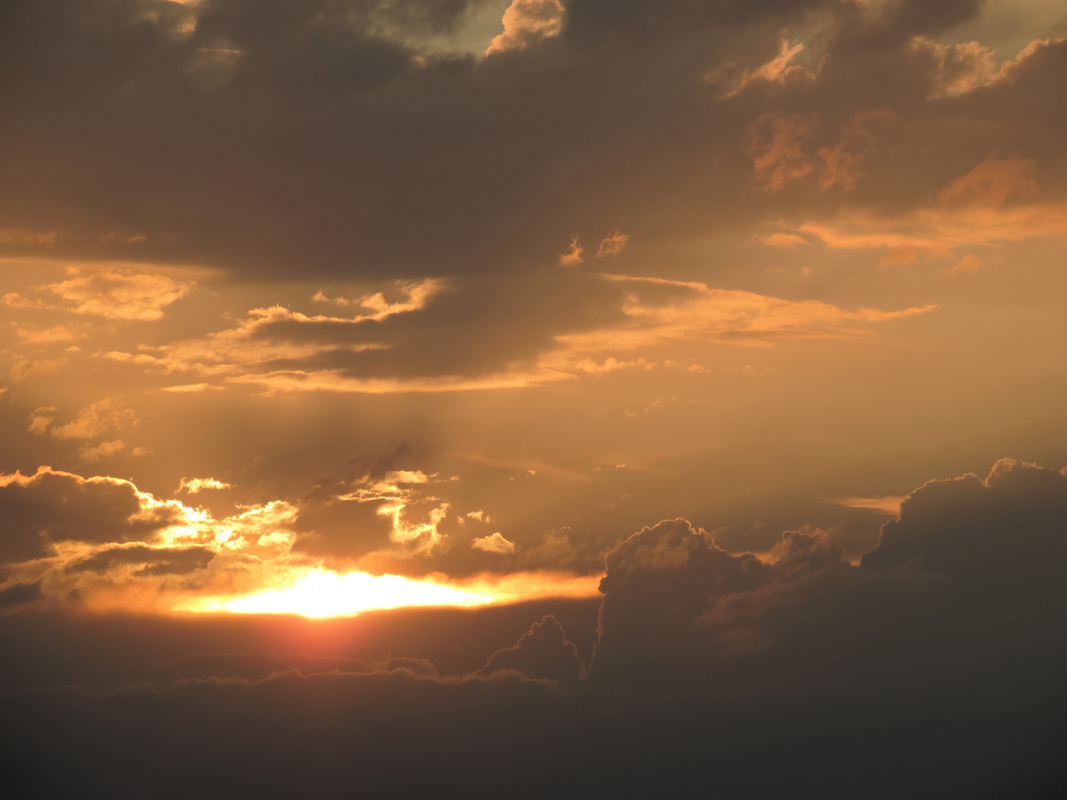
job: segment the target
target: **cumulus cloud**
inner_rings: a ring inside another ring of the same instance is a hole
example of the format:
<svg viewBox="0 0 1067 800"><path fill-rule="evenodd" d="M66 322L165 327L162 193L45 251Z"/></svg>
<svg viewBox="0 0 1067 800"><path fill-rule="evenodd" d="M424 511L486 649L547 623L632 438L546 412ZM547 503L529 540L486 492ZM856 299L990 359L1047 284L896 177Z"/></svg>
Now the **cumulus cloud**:
<svg viewBox="0 0 1067 800"><path fill-rule="evenodd" d="M516 551L516 547L515 543L507 540L501 533L497 532L487 536L473 539L471 542L471 547L489 553L503 554L506 555L512 554Z"/></svg>
<svg viewBox="0 0 1067 800"><path fill-rule="evenodd" d="M711 535L683 520L665 521L631 536L607 555L598 638L589 679L660 686L679 681L731 685L739 691L825 680L827 670L835 670L838 683L944 680L957 669L974 674L976 660L993 672L1009 659L1041 659L1044 653L1067 655L1067 640L1059 633L1065 607L1063 576L1067 573L1067 545L1061 533L1067 523L1067 473L1002 459L984 479L974 475L929 482L904 498L849 499L841 502L894 515L884 524L878 546L863 556L859 567L844 562L840 548L822 531L790 531L766 557L727 553L716 546ZM976 631L970 621L983 616L989 627Z"/></svg>
<svg viewBox="0 0 1067 800"><path fill-rule="evenodd" d="M583 673L583 665L574 644L568 640L562 626L554 616L547 615L532 626L513 647L494 652L485 665L477 674L488 676L501 671L519 671L531 677L556 681L563 686L574 686Z"/></svg>
<svg viewBox="0 0 1067 800"><path fill-rule="evenodd" d="M558 36L561 30L565 7L557 0L513 0L504 13L502 20L504 31L495 37L486 51L486 56L511 50L521 50L546 38Z"/></svg>

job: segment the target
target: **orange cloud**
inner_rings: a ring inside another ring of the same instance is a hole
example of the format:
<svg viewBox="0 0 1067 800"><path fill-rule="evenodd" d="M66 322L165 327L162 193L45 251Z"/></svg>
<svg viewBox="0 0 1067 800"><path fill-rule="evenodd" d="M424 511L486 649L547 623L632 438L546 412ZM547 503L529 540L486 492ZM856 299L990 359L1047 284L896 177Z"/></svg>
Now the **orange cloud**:
<svg viewBox="0 0 1067 800"><path fill-rule="evenodd" d="M782 189L787 183L810 174L816 169L816 164L808 156L805 150L807 142L814 136L815 120L813 115L770 113L761 116L747 127L746 134L746 149L753 159L753 164L757 185L772 191Z"/></svg>
<svg viewBox="0 0 1067 800"><path fill-rule="evenodd" d="M559 0L514 0L504 12L502 19L504 30L494 38L485 53L486 56L511 50L521 50L546 38L557 36L561 32L564 9Z"/></svg>
<svg viewBox="0 0 1067 800"><path fill-rule="evenodd" d="M116 320L157 320L162 318L164 308L189 293L194 285L177 281L165 275L140 272L117 267L82 273L77 267L69 270L71 276L65 281L47 285L47 289L73 305L69 310L79 314L94 315Z"/></svg>
<svg viewBox="0 0 1067 800"><path fill-rule="evenodd" d="M629 236L617 230L611 233L601 241L596 254L597 259L616 255L622 252L628 244Z"/></svg>
<svg viewBox="0 0 1067 800"><path fill-rule="evenodd" d="M95 437L109 430L120 430L138 423L137 415L133 410L125 407L113 399L105 399L81 410L75 419L63 426L52 430L52 436L62 439L87 439Z"/></svg>
<svg viewBox="0 0 1067 800"><path fill-rule="evenodd" d="M911 43L912 50L925 56L932 62L930 100L965 95L983 88L1011 81L1025 62L1047 48L1063 44L1067 38L1034 39L1016 55L1015 59L1005 61L998 69L995 63L995 52L975 41L948 45L935 42L923 37L915 37Z"/></svg>
<svg viewBox="0 0 1067 800"><path fill-rule="evenodd" d="M568 249L565 253L559 255L559 265L566 267L574 267L579 265L584 262L583 254L584 250L580 242L580 237L576 234L571 239Z"/></svg>
<svg viewBox="0 0 1067 800"><path fill-rule="evenodd" d="M809 69L791 63L794 57L805 49L801 42L790 44L787 38L782 38L778 54L768 61L754 68L741 70L736 63L727 63L705 75L705 81L718 88L718 95L721 100L738 96L753 86L759 84L775 84L784 85L792 79L814 80L815 76Z"/></svg>
<svg viewBox="0 0 1067 800"><path fill-rule="evenodd" d="M953 248L961 246L992 246L1037 237L1067 233L1067 203L1042 203L1033 201L1038 189L1032 160L1026 159L999 160L991 157L934 195L928 205L902 217L886 218L860 212L842 215L828 221L809 221L799 226L798 231L818 238L828 247L838 249L886 249L892 251L883 261L883 266L913 262L921 257L951 260ZM961 264L963 270L975 266L976 257Z"/></svg>
<svg viewBox="0 0 1067 800"><path fill-rule="evenodd" d="M504 537L498 531L489 536L473 539L471 542L471 547L489 553L509 555L516 551L516 545Z"/></svg>

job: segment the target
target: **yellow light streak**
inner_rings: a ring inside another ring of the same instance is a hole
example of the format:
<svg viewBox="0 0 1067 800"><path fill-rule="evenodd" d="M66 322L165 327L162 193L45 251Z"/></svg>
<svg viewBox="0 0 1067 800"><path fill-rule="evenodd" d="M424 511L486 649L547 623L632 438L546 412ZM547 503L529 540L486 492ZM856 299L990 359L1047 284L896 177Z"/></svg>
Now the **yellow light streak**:
<svg viewBox="0 0 1067 800"><path fill-rule="evenodd" d="M224 612L247 614L295 614L315 618L355 615L366 611L429 606L471 607L518 602L549 597L596 597L599 577L584 577L546 573L521 573L490 578L480 576L458 584L441 583L431 579L414 579L396 575L372 575L364 572L336 573L314 568L286 588L265 590L238 597L193 598L177 610L198 613Z"/></svg>

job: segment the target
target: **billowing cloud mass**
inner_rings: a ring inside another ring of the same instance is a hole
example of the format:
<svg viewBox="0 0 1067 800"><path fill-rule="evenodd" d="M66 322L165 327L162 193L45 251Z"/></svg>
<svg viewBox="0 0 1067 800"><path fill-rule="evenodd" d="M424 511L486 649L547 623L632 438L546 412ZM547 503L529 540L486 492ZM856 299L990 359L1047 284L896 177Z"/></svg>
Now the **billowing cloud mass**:
<svg viewBox="0 0 1067 800"><path fill-rule="evenodd" d="M502 20L504 31L493 39L486 51L487 56L509 50L522 49L545 38L558 36L561 29L564 9L559 0L513 0L504 13Z"/></svg>
<svg viewBox="0 0 1067 800"><path fill-rule="evenodd" d="M8 782L35 796L369 796L1058 797L1064 794L1067 477L1067 273L1067 12L1049 0L10 0L0 4L0 726Z"/></svg>
<svg viewBox="0 0 1067 800"><path fill-rule="evenodd" d="M320 742L355 752L369 785L397 777L376 761L410 736L384 722L403 710L405 721L419 720L422 735L442 714L450 718L450 746L479 753L489 720L512 720L503 727L492 725L493 762L511 763L520 753L586 754L591 741L637 741L654 764L679 769L669 750L708 736L733 742L721 756L724 773L708 780L730 782L747 748L735 742L739 725L760 747L760 757L780 752L790 765L796 760L794 728L846 755L848 783L878 779L950 731L983 757L970 785L1028 764L1027 785L1043 786L1056 775L1050 753L1035 745L1051 732L1044 711L1063 706L1059 677L1067 656L1062 615L1067 476L1063 473L1003 459L987 475L928 482L905 498L898 518L885 524L880 543L855 567L821 532L788 532L766 558L729 554L685 520L667 520L633 534L608 554L593 659L586 675L581 657L556 614L545 615L515 641L488 654L481 665L444 673L427 657L386 655L373 662L320 655L301 663L299 654L209 652L185 665L194 672L172 683L137 682L93 690L57 688L4 696L7 719L41 719L10 744L37 763L45 754L32 750L43 733L94 725L107 736L124 736L121 719L135 719L139 737L162 735L213 748L230 760L272 755L270 768L292 763L293 721L315 708L307 752L324 787L344 780L350 762L320 753ZM208 549L112 545L68 567L92 573L134 564L134 576L190 576L219 558ZM631 762L628 749L592 773L642 786L653 779ZM110 758L72 749L76 737L52 739L54 746L105 782ZM938 729L928 740L874 733L883 726L909 728L917 714ZM35 602L40 584L22 581L0 589L3 605ZM796 785L796 774L764 769L754 784L763 788ZM423 764L433 781L454 781L448 758ZM972 696L984 722L954 717L958 702ZM365 647L392 647L369 621L360 635ZM1025 733L1026 747L1002 749L1004 726ZM235 725L251 708L259 708L267 729ZM12 630L29 658L39 646L25 628ZM101 630L122 648L138 647L121 629ZM806 770L800 785L823 786L828 773ZM155 747L150 763L169 764L169 751ZM219 719L206 728L201 715L209 704ZM525 730L518 743L509 738L512 723ZM657 690L635 703L637 686ZM537 782L545 787L562 785L558 775ZM141 780L153 786L160 778L147 773ZM952 771L932 767L939 781ZM192 647L219 647L212 638Z"/></svg>

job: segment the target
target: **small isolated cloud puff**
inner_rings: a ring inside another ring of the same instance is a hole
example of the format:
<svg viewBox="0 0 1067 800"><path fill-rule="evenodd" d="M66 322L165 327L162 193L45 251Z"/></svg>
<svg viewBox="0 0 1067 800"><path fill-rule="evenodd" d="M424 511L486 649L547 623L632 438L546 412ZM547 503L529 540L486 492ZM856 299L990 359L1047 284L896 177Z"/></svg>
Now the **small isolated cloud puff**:
<svg viewBox="0 0 1067 800"><path fill-rule="evenodd" d="M567 251L559 255L559 266L568 267L575 267L584 262L583 254L584 250L580 242L579 236L576 233L571 240Z"/></svg>
<svg viewBox="0 0 1067 800"><path fill-rule="evenodd" d="M473 539L471 542L471 547L488 553L503 554L513 554L516 550L516 545L512 542L503 537L501 533L497 532L489 536Z"/></svg>
<svg viewBox="0 0 1067 800"><path fill-rule="evenodd" d="M561 32L564 8L558 0L514 0L505 11L502 18L504 31L493 39L485 54L486 56L510 50L521 50L546 38L557 36Z"/></svg>
<svg viewBox="0 0 1067 800"><path fill-rule="evenodd" d="M89 439L100 435L109 430L121 430L138 423L138 418L134 411L123 406L112 397L93 404L79 412L76 418L62 427L53 428L52 436L62 439Z"/></svg>
<svg viewBox="0 0 1067 800"><path fill-rule="evenodd" d="M51 424L54 418L52 413L58 409L53 406L35 408L30 417L30 423L27 429L30 432L39 435L43 435Z"/></svg>
<svg viewBox="0 0 1067 800"><path fill-rule="evenodd" d="M615 230L602 240L599 246L596 254L596 258L603 258L617 255L625 249L628 243L629 237L628 235L617 230Z"/></svg>
<svg viewBox="0 0 1067 800"><path fill-rule="evenodd" d="M163 316L163 309L189 293L195 284L180 282L161 274L141 273L116 268L102 270L83 274L77 269L70 270L71 277L62 282L50 284L45 287L63 299L74 304L70 310L78 314L94 315L116 320L160 320Z"/></svg>
<svg viewBox="0 0 1067 800"><path fill-rule="evenodd" d="M230 484L218 480L213 478L181 478L177 494L184 490L190 494L194 494L204 490L223 490L232 488Z"/></svg>
<svg viewBox="0 0 1067 800"><path fill-rule="evenodd" d="M79 449L79 457L86 462L94 462L117 454L125 449L126 445L122 439L102 442L95 446L91 446L87 443L83 445Z"/></svg>
<svg viewBox="0 0 1067 800"><path fill-rule="evenodd" d="M809 242L802 237L795 234L780 232L764 236L757 236L754 240L767 246L785 249L796 249L797 247L809 244Z"/></svg>

